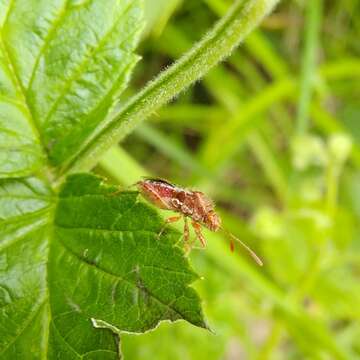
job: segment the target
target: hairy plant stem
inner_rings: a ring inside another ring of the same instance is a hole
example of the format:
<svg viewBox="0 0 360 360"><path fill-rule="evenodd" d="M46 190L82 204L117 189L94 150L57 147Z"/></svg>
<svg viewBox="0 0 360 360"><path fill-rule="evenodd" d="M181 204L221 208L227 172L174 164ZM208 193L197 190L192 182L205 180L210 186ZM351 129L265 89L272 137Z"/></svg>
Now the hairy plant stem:
<svg viewBox="0 0 360 360"><path fill-rule="evenodd" d="M106 150L118 142L133 130L137 125L196 81L200 79L214 66L226 57L230 55L233 50L258 24L273 8L279 0L236 0L228 12L203 39L179 60L161 74L128 102L99 128L83 147L78 154L60 170L60 176L70 173L89 170L97 163Z"/></svg>

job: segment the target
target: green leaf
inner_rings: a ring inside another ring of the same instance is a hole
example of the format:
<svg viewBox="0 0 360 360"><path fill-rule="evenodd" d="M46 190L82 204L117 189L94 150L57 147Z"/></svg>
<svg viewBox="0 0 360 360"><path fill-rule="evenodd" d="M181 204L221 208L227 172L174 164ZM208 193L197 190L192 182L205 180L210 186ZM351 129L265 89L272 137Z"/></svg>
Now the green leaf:
<svg viewBox="0 0 360 360"><path fill-rule="evenodd" d="M137 60L133 52L142 26L140 0L107 1L97 0L82 0L32 1L26 0L10 1L0 0L1 13L0 22L1 29L0 46L0 112L1 146L5 148L0 157L0 175L13 177L31 174L38 168L47 153L52 165L58 165L73 155L80 146L106 116L110 108L126 85L130 73Z"/></svg>
<svg viewBox="0 0 360 360"><path fill-rule="evenodd" d="M158 234L163 225L163 221L153 208L140 200L137 192L116 192L117 188L104 185L100 178L90 175L78 174L70 177L56 199L43 181L33 178L22 180L2 180L0 184L0 341L0 358L8 359L21 358L32 359L47 358L75 359L81 356L85 359L115 359L119 357L119 335L121 331L132 332L143 332L156 327L161 320L175 321L183 319L197 326L206 328L199 297L189 285L199 277L190 268L181 248L176 246L180 233L168 229L159 239Z"/></svg>
<svg viewBox="0 0 360 360"><path fill-rule="evenodd" d="M30 174L40 166L44 157L39 139L38 133L31 115L27 108L26 101L19 87L18 79L13 73L13 68L0 37L0 178L20 176Z"/></svg>
<svg viewBox="0 0 360 360"><path fill-rule="evenodd" d="M40 359L46 348L46 337L49 319L47 308L46 265L48 249L48 224L52 206L52 195L48 187L40 180L32 178L21 180L1 180L0 185L0 334L0 359L9 359L23 358L30 359Z"/></svg>

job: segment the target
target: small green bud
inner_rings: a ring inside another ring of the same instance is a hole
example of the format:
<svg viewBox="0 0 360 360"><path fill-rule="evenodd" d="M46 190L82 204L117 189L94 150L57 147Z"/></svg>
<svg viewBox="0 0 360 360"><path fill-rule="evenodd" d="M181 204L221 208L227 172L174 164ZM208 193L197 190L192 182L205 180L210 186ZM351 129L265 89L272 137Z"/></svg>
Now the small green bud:
<svg viewBox="0 0 360 360"><path fill-rule="evenodd" d="M314 202L319 200L322 198L324 191L324 179L321 177L310 177L303 180L300 185L300 194L301 198L307 202Z"/></svg>
<svg viewBox="0 0 360 360"><path fill-rule="evenodd" d="M344 163L350 154L352 147L352 140L349 135L339 133L337 134L333 134L330 138L328 142L328 144L329 152L332 158L339 163Z"/></svg>
<svg viewBox="0 0 360 360"><path fill-rule="evenodd" d="M310 219L318 229L322 230L329 229L332 225L332 221L330 217L325 213L321 211L315 209L309 208L302 208L297 211L297 217L305 219Z"/></svg>
<svg viewBox="0 0 360 360"><path fill-rule="evenodd" d="M328 159L328 155L326 150L326 146L321 138L313 135L302 135L294 138L292 143L293 165L296 169L300 170L304 170L311 166L326 166Z"/></svg>

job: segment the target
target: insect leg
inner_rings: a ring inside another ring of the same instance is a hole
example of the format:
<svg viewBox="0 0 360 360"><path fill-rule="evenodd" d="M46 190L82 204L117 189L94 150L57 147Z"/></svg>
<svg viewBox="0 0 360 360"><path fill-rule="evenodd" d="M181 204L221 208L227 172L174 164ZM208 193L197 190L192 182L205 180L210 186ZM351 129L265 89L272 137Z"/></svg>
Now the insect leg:
<svg viewBox="0 0 360 360"><path fill-rule="evenodd" d="M176 222L182 218L182 215L178 216L176 216L170 217L165 220L165 222L158 235L158 237L159 239L161 235L164 231L168 224Z"/></svg>
<svg viewBox="0 0 360 360"><path fill-rule="evenodd" d="M193 245L189 242L190 234L189 228L188 219L185 215L184 218L184 233L183 231L184 239L184 249L186 254L189 254L191 250L192 246Z"/></svg>
<svg viewBox="0 0 360 360"><path fill-rule="evenodd" d="M185 215L184 220L184 241L186 244L189 243L189 234L190 236L188 221L188 219Z"/></svg>
<svg viewBox="0 0 360 360"><path fill-rule="evenodd" d="M203 247L206 247L206 240L202 233L201 229L201 225L198 223L194 221L192 221L192 225L196 234L196 235L200 241Z"/></svg>

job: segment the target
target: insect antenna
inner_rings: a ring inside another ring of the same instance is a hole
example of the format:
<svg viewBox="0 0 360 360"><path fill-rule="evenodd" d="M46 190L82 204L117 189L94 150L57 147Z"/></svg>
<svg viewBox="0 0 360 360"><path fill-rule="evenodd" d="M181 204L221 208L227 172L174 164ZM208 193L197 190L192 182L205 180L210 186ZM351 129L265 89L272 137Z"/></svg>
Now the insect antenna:
<svg viewBox="0 0 360 360"><path fill-rule="evenodd" d="M242 241L227 230L222 227L221 226L221 230L229 237L230 237L232 241L231 240L230 246L232 253L234 250L234 245L233 241L235 241L241 245L242 247L246 249L251 256L259 266L263 266L263 262L252 249L248 246Z"/></svg>

